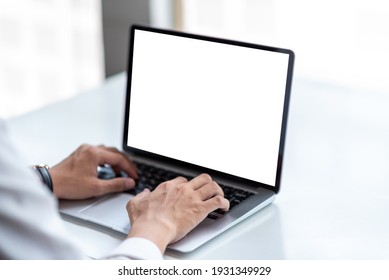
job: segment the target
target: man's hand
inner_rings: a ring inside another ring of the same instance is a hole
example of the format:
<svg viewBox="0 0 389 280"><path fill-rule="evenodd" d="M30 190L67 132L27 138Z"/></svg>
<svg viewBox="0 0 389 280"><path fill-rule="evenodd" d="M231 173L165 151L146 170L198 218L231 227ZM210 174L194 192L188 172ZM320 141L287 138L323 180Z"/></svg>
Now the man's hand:
<svg viewBox="0 0 389 280"><path fill-rule="evenodd" d="M69 199L81 199L93 197L113 192L119 192L133 188L135 184L134 179L137 179L137 173L136 168L132 162L122 153L115 148L102 146L97 147L88 145L82 145L67 158L49 170L53 183L53 192L58 198ZM104 180L98 179L97 167L109 163L117 174L121 171L125 172L130 176L127 178L116 178L108 180Z"/></svg>
<svg viewBox="0 0 389 280"><path fill-rule="evenodd" d="M218 184L207 174L202 174L188 182L185 178L180 177L160 184L152 193L147 189L128 202L127 207L132 227L129 233L128 237L140 237L148 239L152 241L158 246L162 253L165 251L167 245L176 241L182 238L205 218L211 212L219 208L227 211L229 208L229 201L224 198L224 193Z"/></svg>

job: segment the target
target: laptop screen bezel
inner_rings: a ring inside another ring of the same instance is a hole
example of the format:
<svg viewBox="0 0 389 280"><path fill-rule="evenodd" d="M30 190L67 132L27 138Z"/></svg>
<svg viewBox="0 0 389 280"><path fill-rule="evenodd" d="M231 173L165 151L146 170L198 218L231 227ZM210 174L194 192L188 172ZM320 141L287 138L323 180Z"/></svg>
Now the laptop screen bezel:
<svg viewBox="0 0 389 280"><path fill-rule="evenodd" d="M262 187L278 193L280 189L284 150L286 134L290 97L292 82L294 59L295 56L292 50L237 41L200 35L149 27L137 25L132 25L130 28L128 61L127 70L127 83L125 109L123 136L123 150L133 156L140 157L165 164L174 165L186 169L191 169L198 173L207 173L211 175L224 178L244 184L255 188ZM214 170L153 153L138 149L127 145L128 141L128 133L130 110L131 93L132 71L132 67L135 31L139 30L158 33L208 41L263 50L287 54L289 55L284 101L278 156L275 185L273 186L243 178L215 170Z"/></svg>

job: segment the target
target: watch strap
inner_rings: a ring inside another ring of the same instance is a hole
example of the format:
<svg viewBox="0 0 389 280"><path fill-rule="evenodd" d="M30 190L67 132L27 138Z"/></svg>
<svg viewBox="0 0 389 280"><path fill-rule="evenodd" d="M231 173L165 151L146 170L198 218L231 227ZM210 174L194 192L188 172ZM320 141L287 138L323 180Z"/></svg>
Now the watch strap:
<svg viewBox="0 0 389 280"><path fill-rule="evenodd" d="M53 186L51 177L49 171L49 166L45 164L43 165L34 165L33 168L39 175L41 180L50 190L51 191L53 191Z"/></svg>

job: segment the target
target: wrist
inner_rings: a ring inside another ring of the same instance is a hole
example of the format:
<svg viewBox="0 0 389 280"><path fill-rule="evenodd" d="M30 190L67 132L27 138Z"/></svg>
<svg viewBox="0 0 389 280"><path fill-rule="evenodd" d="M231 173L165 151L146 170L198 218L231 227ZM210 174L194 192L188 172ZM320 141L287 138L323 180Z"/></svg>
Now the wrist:
<svg viewBox="0 0 389 280"><path fill-rule="evenodd" d="M129 233L127 238L134 238L134 237L147 239L155 244L160 250L162 254L164 253L168 244L173 240L174 236L172 232L172 227L166 224L160 222L140 223L139 222L132 225Z"/></svg>

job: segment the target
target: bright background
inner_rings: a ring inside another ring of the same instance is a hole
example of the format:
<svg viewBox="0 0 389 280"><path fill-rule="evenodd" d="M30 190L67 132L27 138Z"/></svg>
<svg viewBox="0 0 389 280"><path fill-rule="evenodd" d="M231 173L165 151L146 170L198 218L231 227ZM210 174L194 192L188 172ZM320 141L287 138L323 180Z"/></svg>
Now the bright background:
<svg viewBox="0 0 389 280"><path fill-rule="evenodd" d="M101 6L99 1L89 0L0 0L0 117L8 117L17 115L56 101L68 98L77 93L100 85L104 79L104 67L101 25Z"/></svg>
<svg viewBox="0 0 389 280"><path fill-rule="evenodd" d="M240 40L289 48L296 52L295 79L302 79L387 95L389 90L388 68L389 62L389 3L383 0L319 0L315 1L301 0L290 1L282 0L153 0L147 1L131 0L0 0L0 117L9 117L24 113L99 86L107 77L126 69L127 30L130 23L139 23Z"/></svg>
<svg viewBox="0 0 389 280"><path fill-rule="evenodd" d="M389 38L388 34L389 22L389 2L381 0L362 1L358 0L292 0L183 0L183 29L193 32L197 32L290 48L296 52L296 66L295 75L299 77L327 82L349 87L355 87L388 92L389 88L388 70L389 60Z"/></svg>

